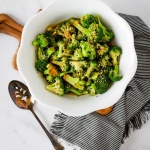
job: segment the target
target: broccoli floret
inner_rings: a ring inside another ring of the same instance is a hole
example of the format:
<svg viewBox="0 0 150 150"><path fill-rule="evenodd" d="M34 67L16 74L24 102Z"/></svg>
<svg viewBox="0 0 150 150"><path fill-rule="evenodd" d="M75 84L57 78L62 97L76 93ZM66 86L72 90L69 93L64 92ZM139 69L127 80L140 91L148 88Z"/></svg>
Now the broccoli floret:
<svg viewBox="0 0 150 150"><path fill-rule="evenodd" d="M83 68L87 68L88 64L86 61L70 61L69 64L73 67L75 71L83 71Z"/></svg>
<svg viewBox="0 0 150 150"><path fill-rule="evenodd" d="M39 47L37 51L37 59L44 60L48 60L49 58L55 51L54 47L51 47L47 49L42 49L44 48Z"/></svg>
<svg viewBox="0 0 150 150"><path fill-rule="evenodd" d="M54 77L51 75L49 69L45 69L47 70L44 70L44 75L47 77L45 77L47 81L51 83L52 82L53 82Z"/></svg>
<svg viewBox="0 0 150 150"><path fill-rule="evenodd" d="M70 61L69 63L73 69L74 70L73 75L75 77L81 78L84 74L84 69L87 68L88 64L86 61Z"/></svg>
<svg viewBox="0 0 150 150"><path fill-rule="evenodd" d="M54 47L51 47L46 50L47 55L48 59L54 52L55 54L55 50Z"/></svg>
<svg viewBox="0 0 150 150"><path fill-rule="evenodd" d="M98 72L92 72L92 73L89 79L93 80L94 82L96 80L100 73Z"/></svg>
<svg viewBox="0 0 150 150"><path fill-rule="evenodd" d="M66 94L71 92L79 96L84 94L88 94L88 92L83 90L76 89L70 84L66 82L64 86L65 86L65 94Z"/></svg>
<svg viewBox="0 0 150 150"><path fill-rule="evenodd" d="M100 66L104 67L109 66L113 65L112 64L110 61L110 56L107 54L105 54L105 56L104 54L100 60Z"/></svg>
<svg viewBox="0 0 150 150"><path fill-rule="evenodd" d="M37 61L35 63L35 67L37 71L42 72L46 69L47 63L50 56L55 52L54 47L51 47L45 50L43 48L39 47L37 51Z"/></svg>
<svg viewBox="0 0 150 150"><path fill-rule="evenodd" d="M45 70L47 63L47 61L38 59L35 63L35 67L37 71L42 72Z"/></svg>
<svg viewBox="0 0 150 150"><path fill-rule="evenodd" d="M63 79L74 87L80 90L83 90L84 89L85 81L78 79L80 78L75 78L68 74L66 74L63 78Z"/></svg>
<svg viewBox="0 0 150 150"><path fill-rule="evenodd" d="M93 45L87 42L83 41L80 42L80 48L81 46L82 50L83 57L86 57L90 60L94 60L96 57L96 53L95 49Z"/></svg>
<svg viewBox="0 0 150 150"><path fill-rule="evenodd" d="M122 79L122 77L123 76L119 75L119 66L117 65L113 68L115 69L111 69L109 73L109 77L112 81L116 82L114 81L118 81Z"/></svg>
<svg viewBox="0 0 150 150"><path fill-rule="evenodd" d="M114 38L114 34L112 30L108 30L102 23L100 20L100 17L98 16L96 16L98 21L99 27L101 28L103 35L101 39L100 38L100 42L101 42L105 43L110 41L110 40Z"/></svg>
<svg viewBox="0 0 150 150"><path fill-rule="evenodd" d="M97 67L98 63L95 61L91 61L89 66L86 72L85 76L88 78L89 78L91 74Z"/></svg>
<svg viewBox="0 0 150 150"><path fill-rule="evenodd" d="M49 65L46 66L46 68L48 69L44 70L44 74L47 81L51 83L52 82L53 82L54 77L50 74Z"/></svg>
<svg viewBox="0 0 150 150"><path fill-rule="evenodd" d="M91 24L96 22L96 20L95 16L94 16L91 14L86 14L82 16L80 20L81 25L86 28L90 28L89 27Z"/></svg>
<svg viewBox="0 0 150 150"><path fill-rule="evenodd" d="M60 35L68 39L70 39L72 35L72 34L76 33L76 31L75 27L71 25L70 20L66 20L68 21L64 21L59 24L56 28L55 33L56 34Z"/></svg>
<svg viewBox="0 0 150 150"><path fill-rule="evenodd" d="M57 45L59 48L57 57L62 57L63 50L65 45L63 41L59 41L58 40Z"/></svg>
<svg viewBox="0 0 150 150"><path fill-rule="evenodd" d="M88 93L92 96L96 94L96 87L94 83L91 84L91 85L87 87Z"/></svg>
<svg viewBox="0 0 150 150"><path fill-rule="evenodd" d="M49 84L46 86L46 90L50 91L59 95L62 96L64 95L64 86L63 81L60 77L56 77L54 83Z"/></svg>
<svg viewBox="0 0 150 150"><path fill-rule="evenodd" d="M45 33L45 37L46 36L48 40L50 45L55 46L56 46L56 42L57 44L56 40L56 36L54 36L54 30L50 30L52 31L48 31Z"/></svg>
<svg viewBox="0 0 150 150"><path fill-rule="evenodd" d="M122 52L121 48L116 46L112 46L109 51L109 53L112 59L113 66L115 66L119 64L119 60L122 53Z"/></svg>
<svg viewBox="0 0 150 150"><path fill-rule="evenodd" d="M78 48L74 50L74 54L68 59L72 60L84 60L83 54L82 53L82 49L80 48Z"/></svg>
<svg viewBox="0 0 150 150"><path fill-rule="evenodd" d="M97 53L99 56L103 56L105 54L109 51L109 46L106 44L100 45L102 44L97 43L96 47L97 51Z"/></svg>
<svg viewBox="0 0 150 150"><path fill-rule="evenodd" d="M61 60L57 61L59 60L52 60L51 63L52 63L60 67L60 69L64 72L69 70L67 69L71 68L69 67L69 63L66 57L62 57Z"/></svg>
<svg viewBox="0 0 150 150"><path fill-rule="evenodd" d="M46 38L45 34L38 34L37 38L31 43L35 46L46 47L47 47L49 43L47 37Z"/></svg>
<svg viewBox="0 0 150 150"><path fill-rule="evenodd" d="M76 38L78 41L87 41L87 36L80 31L78 30Z"/></svg>
<svg viewBox="0 0 150 150"><path fill-rule="evenodd" d="M96 43L99 42L102 37L103 33L102 34L102 29L100 28L98 24L94 23L93 23L88 27L90 28L85 28L80 25L78 21L73 21L73 25L80 31L87 36L88 40L88 42L92 43Z"/></svg>
<svg viewBox="0 0 150 150"><path fill-rule="evenodd" d="M73 34L71 39L67 44L67 49L72 50L74 50L79 47L79 42L80 41L76 40L76 36L77 35Z"/></svg>
<svg viewBox="0 0 150 150"><path fill-rule="evenodd" d="M63 41L59 41L57 44L58 48L59 46L58 53L57 57L59 58L65 56L72 56L72 53L73 51L65 48L65 43Z"/></svg>
<svg viewBox="0 0 150 150"><path fill-rule="evenodd" d="M101 94L105 93L110 87L112 85L112 81L111 80L106 74L103 74L99 76L98 77L95 82L96 92L96 93Z"/></svg>

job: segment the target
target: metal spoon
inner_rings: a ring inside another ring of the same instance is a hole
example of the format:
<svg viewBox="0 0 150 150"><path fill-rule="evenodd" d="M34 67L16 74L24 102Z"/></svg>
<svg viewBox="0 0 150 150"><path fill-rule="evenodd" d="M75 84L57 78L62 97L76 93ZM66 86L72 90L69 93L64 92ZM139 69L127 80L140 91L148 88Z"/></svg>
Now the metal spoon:
<svg viewBox="0 0 150 150"><path fill-rule="evenodd" d="M64 150L64 148L60 143L59 144L50 132L49 134L49 132L46 128L42 123L38 117L35 113L33 109L34 101L27 86L24 84L18 81L14 80L10 82L8 88L10 96L15 104L20 108L23 109L30 110L37 120L45 132L52 143L55 149L58 150Z"/></svg>

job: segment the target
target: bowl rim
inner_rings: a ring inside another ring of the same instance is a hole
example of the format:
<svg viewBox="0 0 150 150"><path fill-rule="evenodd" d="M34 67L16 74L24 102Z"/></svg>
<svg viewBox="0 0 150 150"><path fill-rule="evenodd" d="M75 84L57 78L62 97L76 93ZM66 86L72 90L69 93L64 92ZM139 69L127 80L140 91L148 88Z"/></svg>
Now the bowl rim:
<svg viewBox="0 0 150 150"><path fill-rule="evenodd" d="M28 30L28 26L35 16L37 17L44 14L47 10L48 9L54 4L59 2L59 0L53 0L40 12L36 14L29 19L25 25L22 33L22 37L19 50L17 56L17 63L19 72L25 81L32 95L37 102L46 107L58 110L65 114L72 116L82 116L92 112L96 110L96 108L101 109L103 109L113 105L120 99L123 94L126 87L131 80L135 73L137 68L137 57L134 45L134 39L132 30L128 23L120 16L113 11L107 4L100 0L97 1L99 1L99 3L103 4L106 8L107 9L121 21L125 24L128 29L129 33L130 33L131 41L131 45L133 52L133 67L131 72L130 73L129 77L124 86L124 91L123 89L120 93L119 99L115 100L117 101L112 101L108 104L106 104L103 108L97 107L92 108L85 110L87 109L80 111L71 111L70 109L66 109L66 107L57 106L51 105L51 106L44 103L41 99L36 96L36 94L33 89L34 89L31 84L30 85L31 80L27 78L26 74L23 68L22 69L23 62L21 58L21 52L23 51L25 40L24 41L26 32ZM85 0L86 2L92 0ZM64 0L60 0L62 1Z"/></svg>

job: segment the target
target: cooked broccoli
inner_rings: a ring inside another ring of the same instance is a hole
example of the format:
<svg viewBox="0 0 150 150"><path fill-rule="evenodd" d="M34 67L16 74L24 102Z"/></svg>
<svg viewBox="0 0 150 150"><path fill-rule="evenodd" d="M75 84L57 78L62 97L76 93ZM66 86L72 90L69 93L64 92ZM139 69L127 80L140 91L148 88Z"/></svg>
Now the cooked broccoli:
<svg viewBox="0 0 150 150"><path fill-rule="evenodd" d="M101 28L103 35L101 39L100 38L100 42L101 42L105 43L110 41L110 40L114 38L114 34L112 30L108 30L102 23L100 20L100 18L101 17L97 16L96 17L98 21L99 27Z"/></svg>
<svg viewBox="0 0 150 150"><path fill-rule="evenodd" d="M102 44L97 43L96 46L98 56L102 56L108 52L109 50L109 46L106 44L100 45Z"/></svg>
<svg viewBox="0 0 150 150"><path fill-rule="evenodd" d="M96 20L95 16L94 16L91 14L86 14L82 16L80 20L81 25L86 28L90 28L89 27L91 24L96 22Z"/></svg>
<svg viewBox="0 0 150 150"><path fill-rule="evenodd" d="M47 47L49 43L47 37L46 38L45 34L38 34L37 38L31 43L35 46L46 47Z"/></svg>
<svg viewBox="0 0 150 150"><path fill-rule="evenodd" d="M66 57L62 57L61 60L57 61L59 60L53 60L50 62L60 67L61 71L66 72L64 71L68 71L69 67L70 69L68 59Z"/></svg>
<svg viewBox="0 0 150 150"><path fill-rule="evenodd" d="M87 68L88 65L86 61L70 61L69 64L73 67L75 71L83 71L83 68Z"/></svg>
<svg viewBox="0 0 150 150"><path fill-rule="evenodd" d="M56 77L54 83L49 84L46 86L46 90L50 91L59 95L62 96L64 95L64 86L63 81L60 77Z"/></svg>
<svg viewBox="0 0 150 150"><path fill-rule="evenodd" d="M111 69L109 73L109 77L112 81L116 82L114 81L118 81L122 79L122 77L123 76L119 75L119 66L117 65L113 68L115 69Z"/></svg>
<svg viewBox="0 0 150 150"><path fill-rule="evenodd" d="M59 46L58 53L57 57L59 58L65 56L72 56L72 53L73 51L65 48L65 43L63 41L59 41L57 44L58 48Z"/></svg>
<svg viewBox="0 0 150 150"><path fill-rule="evenodd" d="M87 41L87 36L80 31L78 30L76 38L78 41Z"/></svg>
<svg viewBox="0 0 150 150"><path fill-rule="evenodd" d="M74 50L74 54L68 59L73 60L80 60L78 61L83 60L84 60L82 53L82 49L80 48L78 48Z"/></svg>
<svg viewBox="0 0 150 150"><path fill-rule="evenodd" d="M92 72L90 78L88 78L94 81L96 80L100 73L98 72Z"/></svg>
<svg viewBox="0 0 150 150"><path fill-rule="evenodd" d="M65 94L72 92L73 93L79 96L81 95L88 94L88 92L83 90L80 90L75 88L70 84L66 82L64 86L65 86Z"/></svg>
<svg viewBox="0 0 150 150"><path fill-rule="evenodd" d="M98 77L95 82L96 92L96 93L101 94L105 93L110 87L112 85L112 81L111 80L106 74L103 74L99 76Z"/></svg>
<svg viewBox="0 0 150 150"><path fill-rule="evenodd" d="M103 67L110 66L113 64L110 62L110 56L108 54L104 54L106 55L102 56L102 58L101 58L99 63L101 64L99 65Z"/></svg>
<svg viewBox="0 0 150 150"><path fill-rule="evenodd" d="M109 51L109 53L112 59L113 66L115 66L119 64L120 54L121 56L122 52L121 48L116 46L112 46Z"/></svg>
<svg viewBox="0 0 150 150"><path fill-rule="evenodd" d="M68 74L66 74L63 78L65 81L69 83L76 88L80 90L83 90L84 89L85 81L83 80L78 79L80 78L75 78Z"/></svg>
<svg viewBox="0 0 150 150"><path fill-rule="evenodd" d="M64 21L59 24L56 28L55 30L55 34L53 35L57 34L62 36L68 39L70 39L72 35L72 34L76 33L76 30L74 26L72 26L69 20L65 21Z"/></svg>
<svg viewBox="0 0 150 150"><path fill-rule="evenodd" d="M56 39L57 36L52 35L54 34L54 30L50 30L52 31L48 31L45 33L45 37L46 36L48 40L50 45L55 46L56 46L56 42L57 44Z"/></svg>
<svg viewBox="0 0 150 150"><path fill-rule="evenodd" d="M87 42L83 41L80 42L80 47L82 48L82 52L83 56L84 57L88 58L90 60L94 60L96 57L96 53L95 49L93 45Z"/></svg>
<svg viewBox="0 0 150 150"><path fill-rule="evenodd" d="M88 64L86 61L70 61L69 63L73 69L74 70L73 75L75 77L81 78L82 77L84 73L84 69L87 68Z"/></svg>
<svg viewBox="0 0 150 150"><path fill-rule="evenodd" d="M96 87L94 83L91 84L91 85L87 87L88 93L92 96L96 94Z"/></svg>
<svg viewBox="0 0 150 150"><path fill-rule="evenodd" d="M63 41L59 41L58 40L57 45L59 48L57 57L62 57L63 50L65 45Z"/></svg>
<svg viewBox="0 0 150 150"><path fill-rule="evenodd" d="M104 93L109 89L113 82L121 80L122 76L119 73L119 60L122 53L121 48L114 45L110 46L111 43L107 43L114 37L114 33L106 27L97 15L95 16L91 14L86 14L79 18L72 18L53 25L48 26L45 33L41 34L38 34L36 39L32 42L34 46L36 46L36 54L37 59L35 62L35 66L36 70L40 72L46 80L48 84L46 87L46 89L61 96L68 93L73 93L79 96L85 94L89 94L92 96L96 94L100 94Z"/></svg>
<svg viewBox="0 0 150 150"><path fill-rule="evenodd" d="M37 71L42 72L45 70L47 63L47 61L38 59L35 63L35 67Z"/></svg>
<svg viewBox="0 0 150 150"><path fill-rule="evenodd" d="M88 40L88 42L92 43L96 43L99 42L102 37L102 31L98 24L94 23L93 23L88 27L90 28L85 28L80 25L78 21L73 21L73 25L80 31L87 36Z"/></svg>
<svg viewBox="0 0 150 150"><path fill-rule="evenodd" d="M47 57L49 58L54 52L55 54L55 50L54 47L51 47L47 49L46 54L47 52Z"/></svg>
<svg viewBox="0 0 150 150"><path fill-rule="evenodd" d="M46 62L49 58L55 51L54 47L51 47L47 49L44 49L40 47L37 49L37 59L44 60L46 60Z"/></svg>
<svg viewBox="0 0 150 150"><path fill-rule="evenodd" d="M89 78L91 74L97 67L98 63L95 61L90 61L90 64L85 75L85 77Z"/></svg>
<svg viewBox="0 0 150 150"><path fill-rule="evenodd" d="M76 40L76 36L77 35L73 34L71 39L67 44L67 49L72 50L74 50L79 47L79 42L80 41Z"/></svg>
<svg viewBox="0 0 150 150"><path fill-rule="evenodd" d="M47 70L44 70L44 75L46 76L46 80L49 82L53 82L54 77L50 74L50 70L49 69L45 69ZM47 67L48 67L48 66L47 65Z"/></svg>

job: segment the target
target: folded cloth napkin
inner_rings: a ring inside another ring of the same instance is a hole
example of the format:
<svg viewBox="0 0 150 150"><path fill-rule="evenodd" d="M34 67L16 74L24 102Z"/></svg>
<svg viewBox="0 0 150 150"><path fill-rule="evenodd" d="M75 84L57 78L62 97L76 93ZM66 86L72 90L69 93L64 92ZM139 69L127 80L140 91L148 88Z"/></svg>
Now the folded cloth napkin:
<svg viewBox="0 0 150 150"><path fill-rule="evenodd" d="M124 93L120 99L115 105L112 112L106 116L99 115L98 113L94 112L81 117L75 117L67 116L61 113L55 115L55 119L56 119L53 123L51 127L51 131L56 135L64 140L79 146L82 150L118 150L126 137L128 137L131 129L138 129L148 120L148 116L150 111L150 30L140 18L136 16L132 16L123 14L118 14L122 17L128 22L132 29L134 34L134 42L137 55L138 59L138 65L137 70L135 75L128 85Z"/></svg>

